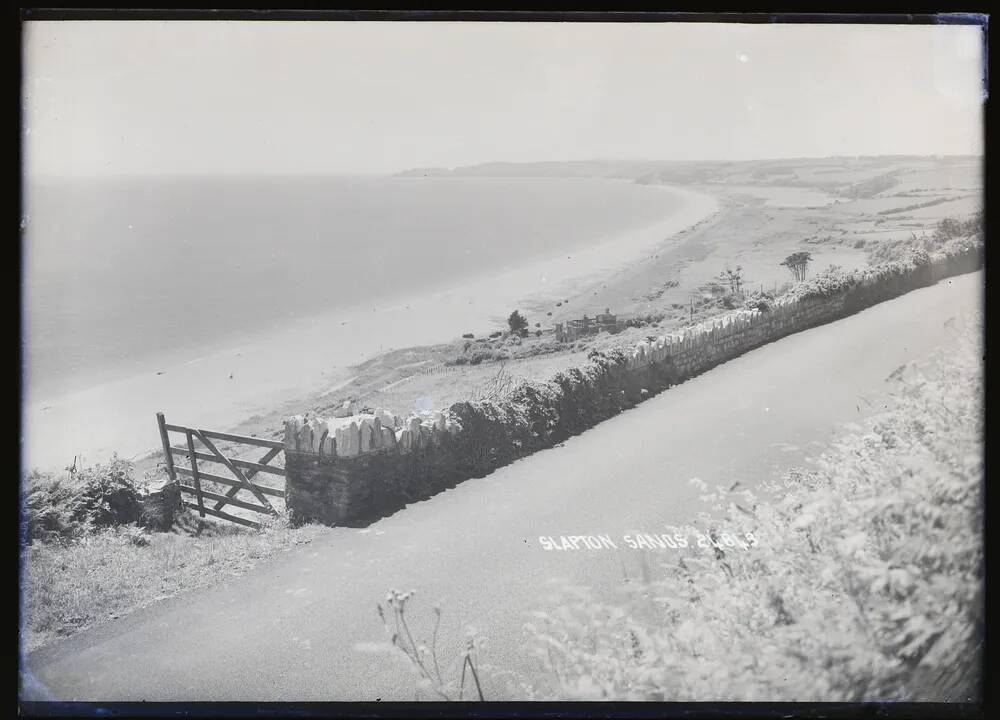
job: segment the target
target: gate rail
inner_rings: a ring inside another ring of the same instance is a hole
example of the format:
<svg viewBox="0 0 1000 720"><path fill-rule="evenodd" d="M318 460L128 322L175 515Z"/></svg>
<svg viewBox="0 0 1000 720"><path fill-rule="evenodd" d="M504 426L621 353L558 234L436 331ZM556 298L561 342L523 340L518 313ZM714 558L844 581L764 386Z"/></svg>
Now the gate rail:
<svg viewBox="0 0 1000 720"><path fill-rule="evenodd" d="M178 483L181 493L195 496L195 502L184 500L184 505L198 511L201 517L209 515L254 528L260 528L262 523L222 511L223 506L230 505L266 515L281 516L280 512L273 507L267 496L285 499L285 490L252 482L255 476L262 473L286 477L285 469L268 464L284 450L284 444L278 441L186 427L166 423L163 413L159 411L156 415L170 481ZM265 448L267 452L256 461L227 457L216 446L212 439ZM228 477L205 471L199 467L199 460L222 465L233 477ZM229 486L229 490L224 494L202 489L202 480ZM171 445L169 432L184 434L186 447ZM175 465L175 455L188 458L191 468ZM257 502L237 497L240 492L249 492ZM192 480L190 485L177 481L178 474ZM205 500L216 501L212 507L206 507ZM196 448L196 441L202 446Z"/></svg>

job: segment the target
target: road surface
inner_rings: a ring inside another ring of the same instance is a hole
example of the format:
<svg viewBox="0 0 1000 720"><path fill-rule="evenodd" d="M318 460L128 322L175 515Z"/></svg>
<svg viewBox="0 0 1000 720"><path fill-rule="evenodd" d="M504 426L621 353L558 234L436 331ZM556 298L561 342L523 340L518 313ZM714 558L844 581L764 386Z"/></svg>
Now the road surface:
<svg viewBox="0 0 1000 720"><path fill-rule="evenodd" d="M823 446L841 423L854 420L880 401L892 370L951 342L955 327L981 308L982 272L950 279L831 324L803 332L757 350L680 385L562 444L411 506L364 529L335 528L315 542L294 549L245 576L162 603L33 653L24 662L24 699L91 700L413 700L412 673L383 655L359 651L355 646L384 638L375 607L389 588L418 590L411 611L416 634L429 636L432 603L439 600L444 611L439 644L443 658L456 654L468 624L488 638L481 662L530 675L536 666L523 652L523 614L545 601L548 579L561 577L606 591L621 580L623 567L636 567L639 553L619 545L619 551L545 551L538 536L609 534L613 539L634 531L655 532L665 524L689 522L702 507L688 479L697 476L711 484L739 480L747 486L790 467ZM488 699L508 699L498 683L487 684Z"/></svg>

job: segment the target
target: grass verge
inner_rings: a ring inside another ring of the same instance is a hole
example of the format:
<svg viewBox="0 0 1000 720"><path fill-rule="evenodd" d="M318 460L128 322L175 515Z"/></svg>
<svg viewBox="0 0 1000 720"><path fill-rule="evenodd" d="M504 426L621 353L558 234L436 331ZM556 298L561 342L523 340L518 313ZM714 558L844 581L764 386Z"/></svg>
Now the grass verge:
<svg viewBox="0 0 1000 720"><path fill-rule="evenodd" d="M225 578L243 574L258 564L296 545L310 542L326 529L313 525L292 528L279 521L257 531L205 521L199 534L197 518L190 512L184 512L171 532L147 533L134 526L120 526L98 530L65 543L35 542L22 548L23 598L22 651L28 652L92 626L118 618L161 600L214 584Z"/></svg>

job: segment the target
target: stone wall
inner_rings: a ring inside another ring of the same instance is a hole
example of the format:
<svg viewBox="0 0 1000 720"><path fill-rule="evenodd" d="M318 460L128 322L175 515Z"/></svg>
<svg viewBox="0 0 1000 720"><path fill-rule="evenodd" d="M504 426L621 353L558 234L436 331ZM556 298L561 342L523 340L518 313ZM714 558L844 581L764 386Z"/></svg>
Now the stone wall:
<svg viewBox="0 0 1000 720"><path fill-rule="evenodd" d="M587 363L548 380L522 386L505 402L460 402L443 411L402 419L382 410L344 427L322 418L291 417L285 421L286 486L287 506L294 519L344 525L383 515L469 478L480 477L527 454L550 447L655 394L755 348L794 333L845 317L868 307L944 278L982 268L982 244L975 241L910 263L890 263L828 278L820 276L778 300L769 309L740 309L702 324L608 353L592 352Z"/></svg>
<svg viewBox="0 0 1000 720"><path fill-rule="evenodd" d="M341 426L326 419L295 416L285 420L286 505L295 521L312 520L332 524L343 524L379 511L401 506L410 500L426 496L443 488L442 480L449 478L448 441L460 430L451 416L438 412L404 420L380 410L372 416Z"/></svg>

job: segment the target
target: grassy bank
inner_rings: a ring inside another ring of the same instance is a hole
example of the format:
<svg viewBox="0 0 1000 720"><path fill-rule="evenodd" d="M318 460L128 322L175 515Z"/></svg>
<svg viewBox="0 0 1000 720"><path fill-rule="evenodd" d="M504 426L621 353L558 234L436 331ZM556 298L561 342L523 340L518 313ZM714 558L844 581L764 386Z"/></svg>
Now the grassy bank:
<svg viewBox="0 0 1000 720"><path fill-rule="evenodd" d="M149 518L142 513L146 498L135 490L129 464L117 459L107 464L59 475L34 475L29 479L21 556L22 570L22 649L28 652L89 627L126 615L154 602L239 575L292 546L310 541L324 530L316 525L291 528L277 520L258 532L226 523L201 521L191 511L180 511L173 515L169 532L158 532L147 527Z"/></svg>

